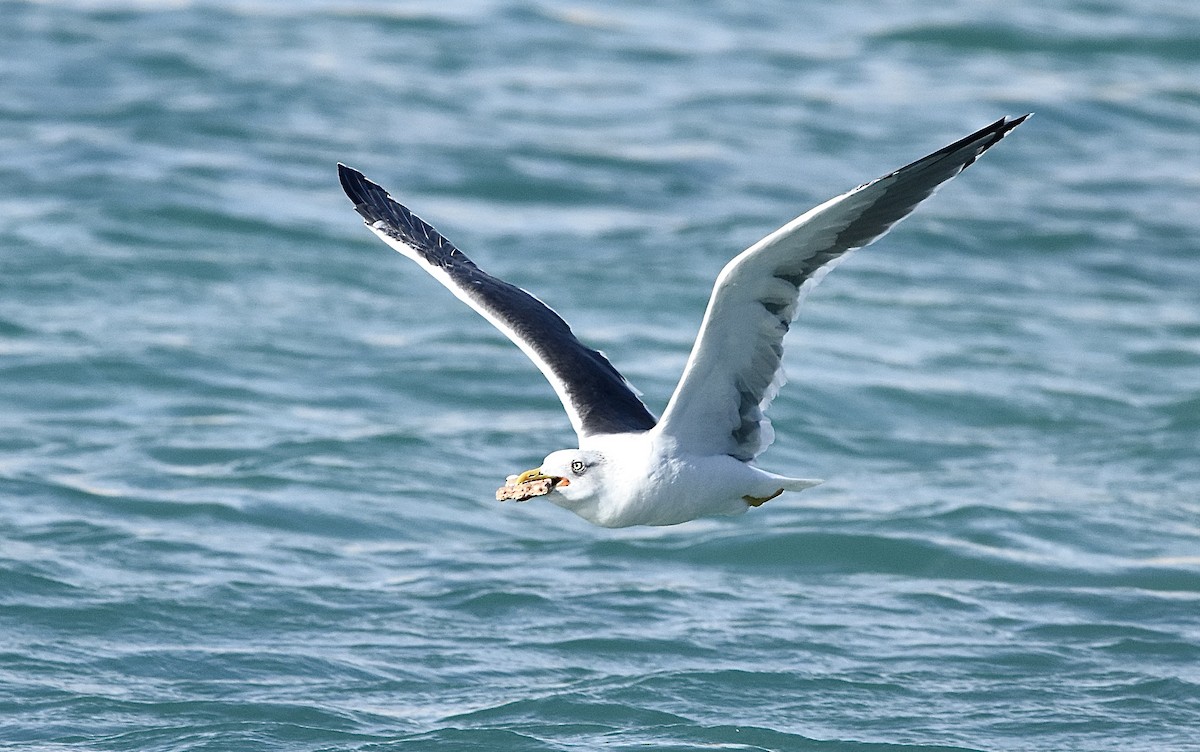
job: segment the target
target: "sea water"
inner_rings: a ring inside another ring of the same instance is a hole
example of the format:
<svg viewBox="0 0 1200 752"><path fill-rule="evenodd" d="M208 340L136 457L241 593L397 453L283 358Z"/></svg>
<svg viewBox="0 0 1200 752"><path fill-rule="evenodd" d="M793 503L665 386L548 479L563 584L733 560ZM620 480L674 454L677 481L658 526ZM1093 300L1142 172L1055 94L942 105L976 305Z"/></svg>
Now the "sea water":
<svg viewBox="0 0 1200 752"><path fill-rule="evenodd" d="M1182 750L1200 747L1200 4L1183 0L868 2L206 2L0 2L0 748L18 750ZM785 345L789 382L770 410L779 439L759 460L765 468L827 482L738 516L660 529L601 530L543 501L499 505L491 497L505 477L576 441L551 388L517 349L430 278L368 233L337 185L337 161L364 170L491 272L527 288L561 312L584 341L603 350L660 413L684 364L717 272L740 250L819 202L919 157L1003 115L1037 114L878 244L849 258L809 298Z"/></svg>

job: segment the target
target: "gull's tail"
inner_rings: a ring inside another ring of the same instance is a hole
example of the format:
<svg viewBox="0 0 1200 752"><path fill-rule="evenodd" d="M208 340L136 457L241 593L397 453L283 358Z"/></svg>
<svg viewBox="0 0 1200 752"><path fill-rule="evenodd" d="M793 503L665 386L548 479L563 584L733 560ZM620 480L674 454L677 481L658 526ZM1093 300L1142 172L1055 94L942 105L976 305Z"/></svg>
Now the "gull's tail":
<svg viewBox="0 0 1200 752"><path fill-rule="evenodd" d="M763 495L745 495L741 498L751 507L757 507L781 495L786 491L800 491L822 483L822 480L791 478L760 470L763 485L759 487L763 490Z"/></svg>
<svg viewBox="0 0 1200 752"><path fill-rule="evenodd" d="M786 491L800 491L820 484L825 481L817 479L806 479L779 477L778 481Z"/></svg>

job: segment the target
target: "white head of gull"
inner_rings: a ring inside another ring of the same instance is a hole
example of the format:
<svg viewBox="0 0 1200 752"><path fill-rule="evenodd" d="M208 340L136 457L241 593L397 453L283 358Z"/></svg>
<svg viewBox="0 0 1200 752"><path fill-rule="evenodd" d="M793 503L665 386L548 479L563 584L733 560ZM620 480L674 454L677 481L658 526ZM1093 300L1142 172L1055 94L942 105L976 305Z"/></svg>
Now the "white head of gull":
<svg viewBox="0 0 1200 752"><path fill-rule="evenodd" d="M485 273L445 238L357 171L339 164L340 183L369 228L385 242L413 260L521 348L547 378L563 404L578 438L579 448L551 452L538 468L510 477L496 498L519 500L542 496L600 526L672 525L707 516L740 514L787 491L800 491L821 481L777 475L754 466L754 459L775 439L765 412L783 384L782 342L804 296L841 257L874 241L1026 119L1027 115L998 121L919 160L821 204L762 239L729 262L718 276L698 335L680 381L663 414L657 420L603 354L582 344L560 316L528 292Z"/></svg>

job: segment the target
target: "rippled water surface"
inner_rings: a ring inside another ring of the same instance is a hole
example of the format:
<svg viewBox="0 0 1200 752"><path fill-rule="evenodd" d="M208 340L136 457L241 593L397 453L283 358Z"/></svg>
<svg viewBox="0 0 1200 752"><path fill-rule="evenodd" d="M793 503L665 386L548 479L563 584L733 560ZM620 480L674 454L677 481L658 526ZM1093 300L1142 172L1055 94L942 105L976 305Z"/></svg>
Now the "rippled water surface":
<svg viewBox="0 0 1200 752"><path fill-rule="evenodd" d="M809 2L17 2L0 2L0 748L28 750L1195 750L1200 703L1200 5L1182 0L1041 3ZM339 160L383 183L492 272L533 289L615 362L660 412L683 365L716 272L738 251L817 202L914 159L1000 116L1037 115L876 246L849 259L812 294L788 341L789 384L771 409L778 437L763 466L828 482L737 517L660 529L602 530L544 502L501 506L490 499L498 482L575 439L551 389L519 352L437 284L366 231L336 184Z"/></svg>

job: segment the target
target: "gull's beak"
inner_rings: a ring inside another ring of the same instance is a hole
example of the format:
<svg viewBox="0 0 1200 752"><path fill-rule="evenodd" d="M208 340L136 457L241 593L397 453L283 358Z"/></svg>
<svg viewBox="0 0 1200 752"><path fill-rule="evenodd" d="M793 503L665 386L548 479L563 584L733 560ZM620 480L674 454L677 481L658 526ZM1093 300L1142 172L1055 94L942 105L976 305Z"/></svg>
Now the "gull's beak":
<svg viewBox="0 0 1200 752"><path fill-rule="evenodd" d="M515 484L520 484L528 481L545 479L553 476L542 475L541 468L536 468L534 469L528 470L518 475L515 479Z"/></svg>
<svg viewBox="0 0 1200 752"><path fill-rule="evenodd" d="M535 468L524 472L518 475L512 480L514 485L518 485L530 481L549 480L553 481L552 487L570 485L569 479L559 476L554 476L543 474L541 468Z"/></svg>
<svg viewBox="0 0 1200 752"><path fill-rule="evenodd" d="M535 468L507 478L504 486L497 490L496 495L497 500L507 500L522 501L550 493L555 487L569 485L569 479L561 477L543 474L541 468Z"/></svg>
<svg viewBox="0 0 1200 752"><path fill-rule="evenodd" d="M532 470L528 470L511 480L519 486L526 481L543 481L547 479L554 481L554 485L559 486L570 486L572 482L559 475L543 475L540 467Z"/></svg>

